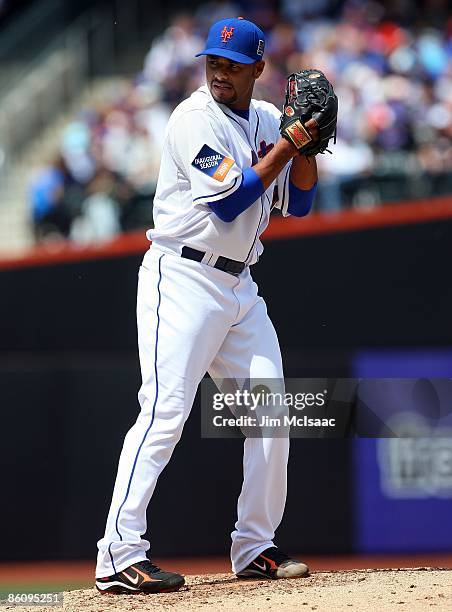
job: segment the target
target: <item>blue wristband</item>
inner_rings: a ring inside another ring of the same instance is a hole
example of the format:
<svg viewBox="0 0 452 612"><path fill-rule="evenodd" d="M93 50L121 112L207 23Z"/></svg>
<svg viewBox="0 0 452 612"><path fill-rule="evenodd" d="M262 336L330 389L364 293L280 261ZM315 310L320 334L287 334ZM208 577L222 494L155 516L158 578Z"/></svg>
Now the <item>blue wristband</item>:
<svg viewBox="0 0 452 612"><path fill-rule="evenodd" d="M317 189L317 182L309 190L300 189L297 187L289 180L289 202L287 211L294 216L301 217L306 215L310 212Z"/></svg>

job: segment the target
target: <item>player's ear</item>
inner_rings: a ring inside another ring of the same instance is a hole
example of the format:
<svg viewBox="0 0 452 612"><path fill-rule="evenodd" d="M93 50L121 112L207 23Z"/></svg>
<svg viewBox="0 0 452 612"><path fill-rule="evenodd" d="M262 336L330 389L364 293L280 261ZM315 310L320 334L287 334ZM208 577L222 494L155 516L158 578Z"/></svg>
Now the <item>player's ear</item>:
<svg viewBox="0 0 452 612"><path fill-rule="evenodd" d="M258 79L261 75L264 69L265 65L265 61L264 60L260 60L254 63L254 71L253 75L255 79Z"/></svg>

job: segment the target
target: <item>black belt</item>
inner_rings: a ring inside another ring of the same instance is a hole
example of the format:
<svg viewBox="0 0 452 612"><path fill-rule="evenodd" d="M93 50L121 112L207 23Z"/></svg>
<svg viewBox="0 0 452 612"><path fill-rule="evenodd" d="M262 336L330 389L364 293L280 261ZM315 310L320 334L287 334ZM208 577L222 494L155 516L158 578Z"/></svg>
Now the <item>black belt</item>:
<svg viewBox="0 0 452 612"><path fill-rule="evenodd" d="M219 256L216 262L213 267L234 275L238 275L243 271L246 266L245 263ZM182 247L181 257L185 258L200 262L203 258L205 256L205 252L187 246Z"/></svg>

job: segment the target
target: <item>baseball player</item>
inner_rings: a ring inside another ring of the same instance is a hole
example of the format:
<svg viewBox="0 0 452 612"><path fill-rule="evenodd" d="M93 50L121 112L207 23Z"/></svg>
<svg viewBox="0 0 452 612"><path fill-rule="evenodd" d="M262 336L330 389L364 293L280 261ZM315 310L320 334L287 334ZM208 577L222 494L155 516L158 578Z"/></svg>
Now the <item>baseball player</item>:
<svg viewBox="0 0 452 612"><path fill-rule="evenodd" d="M303 122L292 91L287 95L285 120L274 105L252 99L253 86L264 70L265 36L258 26L240 17L217 21L210 30L204 51L207 82L176 108L168 123L154 205L155 228L147 234L152 243L140 266L137 301L138 340L142 382L138 397L141 409L136 422L125 437L104 536L98 543L96 586L103 593L165 592L178 590L185 582L179 573L166 572L151 563L146 554L151 545L141 537L147 531L146 510L159 477L180 438L198 386L206 371L215 379L284 379L278 338L249 270L263 252L260 236L268 224L271 207L276 204L284 215L304 216L309 212L317 187L316 157L299 154L320 140L322 116ZM280 438L246 438L244 443L243 484L239 498L231 551L232 571L239 577L281 578L307 576L309 567L281 552L272 541L282 518L286 497L286 473L289 449L288 437Z"/></svg>

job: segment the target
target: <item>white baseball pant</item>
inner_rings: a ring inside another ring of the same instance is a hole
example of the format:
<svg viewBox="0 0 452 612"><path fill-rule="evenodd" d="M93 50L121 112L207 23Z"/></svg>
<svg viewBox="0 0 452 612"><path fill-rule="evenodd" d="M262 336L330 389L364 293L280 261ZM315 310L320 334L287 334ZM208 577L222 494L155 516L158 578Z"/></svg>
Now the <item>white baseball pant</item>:
<svg viewBox="0 0 452 612"><path fill-rule="evenodd" d="M96 577L106 577L123 570L134 563L145 559L150 544L140 536L147 531L146 511L160 474L170 459L190 412L198 385L207 371L215 379L283 379L282 361L277 336L248 267L238 277L195 261L184 259L153 244L145 256L139 272L137 303L138 338L142 383L138 396L141 409L136 422L126 435L121 455L104 537L99 541ZM289 443L288 437L278 438L248 438L244 440L243 485L238 501L238 516L232 536L231 559L233 572L239 572L264 550L273 545L274 533L282 518L286 497L286 480Z"/></svg>

